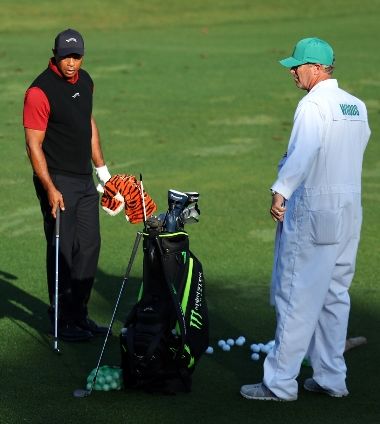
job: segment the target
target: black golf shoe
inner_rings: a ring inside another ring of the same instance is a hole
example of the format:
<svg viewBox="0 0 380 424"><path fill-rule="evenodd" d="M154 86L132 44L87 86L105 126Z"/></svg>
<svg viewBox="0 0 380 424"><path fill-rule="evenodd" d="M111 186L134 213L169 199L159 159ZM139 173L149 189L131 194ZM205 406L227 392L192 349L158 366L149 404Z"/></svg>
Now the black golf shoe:
<svg viewBox="0 0 380 424"><path fill-rule="evenodd" d="M97 324L92 320L88 318L84 319L76 322L76 325L81 329L85 331L87 331L93 334L94 335L106 335L108 330L108 327L102 326L100 326ZM111 331L110 334L112 334Z"/></svg>
<svg viewBox="0 0 380 424"><path fill-rule="evenodd" d="M84 329L72 323L64 323L66 324L61 323L58 328L58 339L69 342L85 341L91 339L93 336L92 332Z"/></svg>

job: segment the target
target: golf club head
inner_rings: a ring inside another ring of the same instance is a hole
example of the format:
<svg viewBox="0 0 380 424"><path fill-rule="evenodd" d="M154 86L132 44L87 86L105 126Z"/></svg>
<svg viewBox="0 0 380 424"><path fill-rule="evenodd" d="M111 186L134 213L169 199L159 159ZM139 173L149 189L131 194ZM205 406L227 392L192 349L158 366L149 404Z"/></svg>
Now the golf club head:
<svg viewBox="0 0 380 424"><path fill-rule="evenodd" d="M185 193L188 197L188 201L186 202L185 207L193 203L197 203L199 199L199 195L200 196L198 192L185 192Z"/></svg>
<svg viewBox="0 0 380 424"><path fill-rule="evenodd" d="M91 390L83 389L77 389L73 391L73 396L77 398L82 398L87 397L91 395Z"/></svg>
<svg viewBox="0 0 380 424"><path fill-rule="evenodd" d="M189 200L188 194L172 189L171 188L168 192L168 204L169 210L180 210L182 211L186 204Z"/></svg>
<svg viewBox="0 0 380 424"><path fill-rule="evenodd" d="M159 232L161 232L163 231L163 227L165 216L165 214L160 214L159 218L158 216L157 218L156 216L148 218L146 222L146 228L152 230Z"/></svg>
<svg viewBox="0 0 380 424"><path fill-rule="evenodd" d="M193 204L192 204L184 209L180 216L180 219L183 225L187 224L198 223L199 221L200 210L199 209L197 203Z"/></svg>
<svg viewBox="0 0 380 424"><path fill-rule="evenodd" d="M186 203L190 200L187 194L173 189L168 190L168 211L165 218L165 228L167 232L174 232L179 229L177 224L178 218L185 207Z"/></svg>

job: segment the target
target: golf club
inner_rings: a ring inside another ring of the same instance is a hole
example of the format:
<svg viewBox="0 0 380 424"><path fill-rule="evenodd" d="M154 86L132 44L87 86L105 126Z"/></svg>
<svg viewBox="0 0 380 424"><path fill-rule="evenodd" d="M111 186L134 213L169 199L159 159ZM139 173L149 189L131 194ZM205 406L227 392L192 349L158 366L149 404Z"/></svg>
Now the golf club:
<svg viewBox="0 0 380 424"><path fill-rule="evenodd" d="M96 368L95 374L93 379L91 383L91 387L88 389L78 389L74 390L73 395L74 397L81 398L90 396L94 387L99 369L102 358L106 345L112 326L114 322L116 313L125 285L128 280L129 276L138 248L142 236L142 232L137 232L130 259L125 273L119 293L113 312L111 320L108 329L101 351Z"/></svg>
<svg viewBox="0 0 380 424"><path fill-rule="evenodd" d="M355 337L347 338L345 346L345 352L356 347L363 345L367 343L367 341L366 337L362 336L357 336L359 337Z"/></svg>
<svg viewBox="0 0 380 424"><path fill-rule="evenodd" d="M59 285L59 248L60 226L60 207L58 206L56 210L55 233L55 284L54 307L54 332L53 351L59 354L60 352L58 345L58 307Z"/></svg>
<svg viewBox="0 0 380 424"><path fill-rule="evenodd" d="M146 214L146 209L144 195L143 183L142 179L142 175L140 172L140 185L142 200L143 209L144 217L144 227L147 219Z"/></svg>
<svg viewBox="0 0 380 424"><path fill-rule="evenodd" d="M189 200L189 196L185 193L172 189L168 190L168 210L165 219L165 223L166 231L170 232L174 232L178 230L178 218L185 207Z"/></svg>

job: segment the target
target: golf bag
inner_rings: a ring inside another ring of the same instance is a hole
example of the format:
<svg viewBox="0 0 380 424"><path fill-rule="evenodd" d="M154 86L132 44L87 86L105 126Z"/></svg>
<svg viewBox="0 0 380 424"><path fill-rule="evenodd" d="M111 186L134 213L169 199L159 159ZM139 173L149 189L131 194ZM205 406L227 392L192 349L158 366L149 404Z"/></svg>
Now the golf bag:
<svg viewBox="0 0 380 424"><path fill-rule="evenodd" d="M154 228L146 227L143 236L144 257L143 262L143 280L137 302L130 313L121 332L120 339L124 387L141 388L147 391L173 394L180 391L189 392L191 388L191 376L197 362L209 344L208 313L205 295L205 286L202 265L189 249L189 239L186 231L169 232Z"/></svg>

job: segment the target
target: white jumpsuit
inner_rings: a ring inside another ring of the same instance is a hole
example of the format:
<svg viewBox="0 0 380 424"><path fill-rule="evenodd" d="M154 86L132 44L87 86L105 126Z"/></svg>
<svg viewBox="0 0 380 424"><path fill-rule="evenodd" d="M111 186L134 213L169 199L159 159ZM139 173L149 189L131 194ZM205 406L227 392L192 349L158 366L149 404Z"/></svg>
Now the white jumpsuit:
<svg viewBox="0 0 380 424"><path fill-rule="evenodd" d="M363 102L339 88L336 79L328 79L317 84L298 104L286 157L281 161L278 178L271 189L287 198L284 222L278 224L276 235L271 297L276 309L277 323L274 348L268 355L264 363L264 384L279 397L285 399L296 399L298 390L297 378L304 356L309 356L314 372L313 377L318 384L337 393L346 393L346 365L343 357L350 306L348 290L353 278L362 217L361 202L361 176L363 155L370 135L366 108Z"/></svg>

